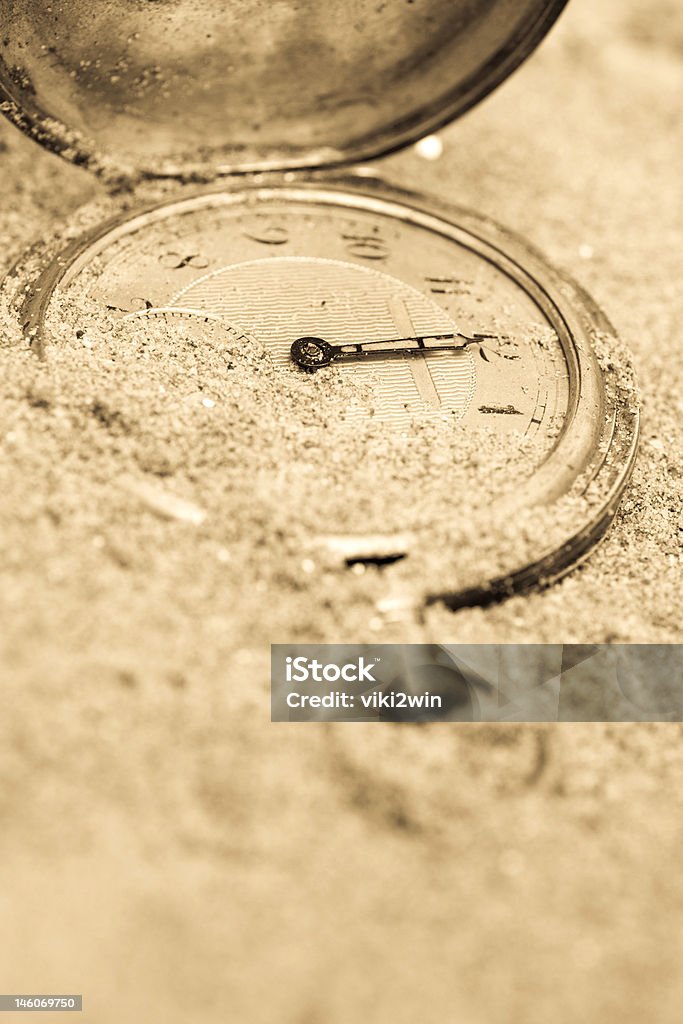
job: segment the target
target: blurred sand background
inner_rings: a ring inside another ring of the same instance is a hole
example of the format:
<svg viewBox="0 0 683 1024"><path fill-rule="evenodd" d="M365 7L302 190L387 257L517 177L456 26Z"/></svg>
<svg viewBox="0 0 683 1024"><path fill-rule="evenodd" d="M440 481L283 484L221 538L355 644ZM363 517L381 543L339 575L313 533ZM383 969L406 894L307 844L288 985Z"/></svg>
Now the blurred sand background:
<svg viewBox="0 0 683 1024"><path fill-rule="evenodd" d="M349 602L318 617L305 594L262 579L236 579L186 523L109 518L103 456L86 429L78 443L51 418L73 384L59 362L36 370L34 357L13 345L0 350L6 395L0 400L2 571L0 602L3 708L0 717L0 991L84 992L87 1022L386 1024L680 1020L683 893L679 875L683 765L680 726L276 726L269 723L268 644L290 640L468 642L671 642L681 639L683 388L681 255L683 239L683 7L675 0L573 0L540 50L500 90L443 134L444 156L430 163L411 150L380 165L388 177L477 208L524 235L581 282L606 310L633 354L643 396L643 446L632 484L610 535L587 565L550 590L484 610L432 611L425 624L368 629L366 610ZM2 262L4 267L100 189L87 175L44 153L4 122L0 124Z"/></svg>

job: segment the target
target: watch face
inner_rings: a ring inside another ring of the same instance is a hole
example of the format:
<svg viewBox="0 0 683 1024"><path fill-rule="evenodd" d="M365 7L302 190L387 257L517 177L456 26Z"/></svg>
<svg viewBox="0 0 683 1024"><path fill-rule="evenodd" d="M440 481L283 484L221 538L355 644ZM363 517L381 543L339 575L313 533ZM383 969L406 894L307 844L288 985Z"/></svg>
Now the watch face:
<svg viewBox="0 0 683 1024"><path fill-rule="evenodd" d="M312 0L202 0L155 0L155 4L113 0L88 6L79 0L6 0L0 8L0 109L38 141L74 161L108 175L160 175L312 167L365 160L411 142L463 113L505 79L542 39L567 0L422 0L418 3L378 3L374 0L354 0L353 5Z"/></svg>
<svg viewBox="0 0 683 1024"><path fill-rule="evenodd" d="M619 364L600 315L583 295L513 238L466 212L446 210L368 180L297 182L198 192L114 220L74 243L29 284L23 316L38 345L61 344L69 332L87 333L118 367L128 366L144 396L154 393L159 429L184 433L191 466L194 435L211 438L211 459L196 471L221 498L220 515L234 540L260 529L264 560L288 553L300 564L343 572L371 563L418 602L444 596L453 604L481 601L557 576L581 558L609 524L632 463L637 427L627 367Z"/></svg>

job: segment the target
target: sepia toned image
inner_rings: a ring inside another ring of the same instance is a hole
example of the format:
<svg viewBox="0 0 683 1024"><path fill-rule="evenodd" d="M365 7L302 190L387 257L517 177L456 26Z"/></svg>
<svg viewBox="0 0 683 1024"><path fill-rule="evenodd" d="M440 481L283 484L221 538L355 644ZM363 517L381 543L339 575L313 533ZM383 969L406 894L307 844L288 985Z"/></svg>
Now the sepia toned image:
<svg viewBox="0 0 683 1024"><path fill-rule="evenodd" d="M76 1012L92 1022L375 1024L679 1020L681 918L675 861L680 843L683 567L683 350L681 340L683 6L667 0L103 0L0 1L0 231L1 645L0 1012Z"/></svg>

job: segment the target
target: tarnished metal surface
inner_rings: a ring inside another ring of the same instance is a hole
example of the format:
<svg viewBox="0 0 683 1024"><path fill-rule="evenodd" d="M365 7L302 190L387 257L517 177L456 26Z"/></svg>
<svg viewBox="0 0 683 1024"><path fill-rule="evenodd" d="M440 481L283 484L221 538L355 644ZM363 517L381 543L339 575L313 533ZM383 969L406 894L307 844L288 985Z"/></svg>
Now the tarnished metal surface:
<svg viewBox="0 0 683 1024"><path fill-rule="evenodd" d="M325 0L99 0L95 5L81 0L5 0L0 9L0 98L3 112L40 141L73 160L101 170L151 174L202 173L324 165L372 157L412 141L463 112L503 80L543 37L567 0Z"/></svg>

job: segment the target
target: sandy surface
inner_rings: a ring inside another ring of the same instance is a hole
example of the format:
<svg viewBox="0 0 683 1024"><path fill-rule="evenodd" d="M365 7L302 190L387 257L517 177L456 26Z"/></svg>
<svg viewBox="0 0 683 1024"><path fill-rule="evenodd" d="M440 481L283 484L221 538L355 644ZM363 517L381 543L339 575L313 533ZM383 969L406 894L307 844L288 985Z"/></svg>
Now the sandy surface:
<svg viewBox="0 0 683 1024"><path fill-rule="evenodd" d="M574 0L541 51L502 89L444 134L445 156L432 164L411 151L384 163L386 176L478 208L520 232L580 280L605 308L632 352L643 395L643 443L633 482L608 539L583 568L546 592L454 614L433 607L424 623L384 624L368 614L365 578L339 596L333 576L316 584L257 562L249 576L229 529L197 529L183 437L163 445L134 390L105 381L75 350L58 352L42 366L9 336L3 350L1 506L3 713L1 720L0 990L84 991L88 1021L180 1021L395 1022L678 1021L683 895L678 879L682 767L679 726L448 727L275 726L269 723L268 644L283 641L575 642L680 640L683 447L680 257L683 229L680 104L683 81L683 11L671 1ZM98 192L98 185L1 125L3 265ZM128 483L141 458L175 479L187 515L161 516Z"/></svg>

